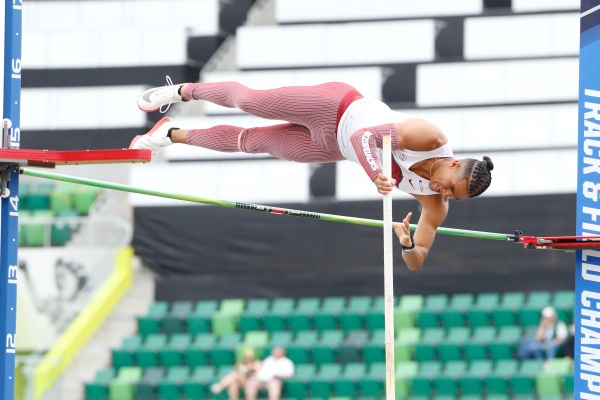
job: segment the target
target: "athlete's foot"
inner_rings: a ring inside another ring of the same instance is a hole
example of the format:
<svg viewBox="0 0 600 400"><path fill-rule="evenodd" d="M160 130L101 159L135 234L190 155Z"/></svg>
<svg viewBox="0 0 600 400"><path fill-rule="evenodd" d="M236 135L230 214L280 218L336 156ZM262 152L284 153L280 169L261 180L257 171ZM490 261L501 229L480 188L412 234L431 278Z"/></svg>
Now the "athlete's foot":
<svg viewBox="0 0 600 400"><path fill-rule="evenodd" d="M222 388L220 384L219 383L215 383L210 386L210 389L213 394L217 394L221 392L222 390Z"/></svg>
<svg viewBox="0 0 600 400"><path fill-rule="evenodd" d="M134 138L130 144L129 149L148 149L152 150L152 154L153 156L157 154L165 148L173 143L168 135L170 129L180 129L173 126L170 118L163 118L155 124L155 126L147 133L143 135L139 135Z"/></svg>
<svg viewBox="0 0 600 400"><path fill-rule="evenodd" d="M172 81L168 75L167 78L167 85L162 87L153 88L146 91L139 96L137 102L138 106L142 111L149 112L160 110L161 113L165 113L169 108L171 104L185 101L180 94L180 90L184 84L173 85Z"/></svg>

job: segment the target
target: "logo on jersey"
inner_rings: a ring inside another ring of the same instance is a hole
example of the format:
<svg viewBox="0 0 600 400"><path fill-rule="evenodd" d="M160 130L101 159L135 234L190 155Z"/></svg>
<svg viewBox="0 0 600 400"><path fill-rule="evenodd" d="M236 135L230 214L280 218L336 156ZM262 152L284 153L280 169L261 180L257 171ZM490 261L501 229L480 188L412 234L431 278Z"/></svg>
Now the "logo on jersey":
<svg viewBox="0 0 600 400"><path fill-rule="evenodd" d="M401 161L405 161L407 160L407 156L405 154L401 154L397 157L399 157Z"/></svg>
<svg viewBox="0 0 600 400"><path fill-rule="evenodd" d="M413 188L413 189L417 190L417 189L413 183L413 179L409 179L408 181L409 183ZM423 181L421 180L419 180L419 187L420 191L423 191Z"/></svg>
<svg viewBox="0 0 600 400"><path fill-rule="evenodd" d="M366 159L373 171L375 171L379 169L379 168L373 157L369 144L369 139L372 135L372 133L368 131L366 131L365 133L364 131L361 141L363 150Z"/></svg>

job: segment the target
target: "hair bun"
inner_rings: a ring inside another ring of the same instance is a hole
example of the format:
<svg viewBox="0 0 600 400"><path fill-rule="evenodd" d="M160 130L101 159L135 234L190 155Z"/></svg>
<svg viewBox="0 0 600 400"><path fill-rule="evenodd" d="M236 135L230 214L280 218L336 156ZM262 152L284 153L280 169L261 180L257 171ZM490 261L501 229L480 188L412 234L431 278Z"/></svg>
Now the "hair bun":
<svg viewBox="0 0 600 400"><path fill-rule="evenodd" d="M483 160L486 164L487 169L490 171L494 169L494 165L492 161L489 157L485 156L483 156Z"/></svg>

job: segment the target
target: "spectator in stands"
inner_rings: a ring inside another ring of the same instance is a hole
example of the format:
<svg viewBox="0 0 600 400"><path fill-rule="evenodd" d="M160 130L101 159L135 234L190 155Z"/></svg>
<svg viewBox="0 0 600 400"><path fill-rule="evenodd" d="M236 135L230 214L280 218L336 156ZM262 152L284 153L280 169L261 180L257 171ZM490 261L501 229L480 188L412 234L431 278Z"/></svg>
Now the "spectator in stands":
<svg viewBox="0 0 600 400"><path fill-rule="evenodd" d="M568 335L568 331L565 323L557 319L557 313L553 307L548 306L543 309L541 315L540 323L534 337L529 337L522 340L519 349L519 355L521 358L550 359L555 358L558 347L566 341Z"/></svg>
<svg viewBox="0 0 600 400"><path fill-rule="evenodd" d="M290 359L285 356L285 350L281 347L274 347L270 356L264 360L260 369L257 374L253 379L249 379L246 383L245 390L246 400L255 400L258 394L258 390L263 387L267 389L269 400L279 400L281 396L284 381L294 375L295 371L294 363Z"/></svg>
<svg viewBox="0 0 600 400"><path fill-rule="evenodd" d="M569 327L569 335L567 339L560 345L561 352L564 357L574 361L575 347L575 325L571 324Z"/></svg>
<svg viewBox="0 0 600 400"><path fill-rule="evenodd" d="M420 269L434 241L436 230L447 217L449 198L464 199L479 196L490 186L493 162L486 156L483 160L454 158L448 139L438 127L430 122L393 111L380 100L366 99L352 86L337 81L314 86L296 86L265 90L254 90L236 82L192 83L175 85L167 78L169 85L148 90L137 99L140 110L148 112L166 109L173 103L194 100L204 100L227 107L240 109L248 113L262 118L287 121L288 123L265 127L244 128L230 125L221 125L206 129L182 130L166 118L161 119L148 133L134 137L130 149L151 149L154 155L175 142L225 152L267 153L277 158L290 161L322 163L349 160L360 164L381 194L386 194L397 188L414 196L423 206L413 240L409 228L412 212L408 213L402 222L394 226L403 251L403 259L410 270ZM392 159L392 176L385 175L380 161L383 137L391 136Z"/></svg>
<svg viewBox="0 0 600 400"><path fill-rule="evenodd" d="M243 350L243 360L237 363L232 371L215 384L211 385L211 391L215 394L219 394L222 390L227 389L229 400L238 400L240 389L245 386L247 381L254 378L261 366L260 360L255 359L254 350L250 348Z"/></svg>

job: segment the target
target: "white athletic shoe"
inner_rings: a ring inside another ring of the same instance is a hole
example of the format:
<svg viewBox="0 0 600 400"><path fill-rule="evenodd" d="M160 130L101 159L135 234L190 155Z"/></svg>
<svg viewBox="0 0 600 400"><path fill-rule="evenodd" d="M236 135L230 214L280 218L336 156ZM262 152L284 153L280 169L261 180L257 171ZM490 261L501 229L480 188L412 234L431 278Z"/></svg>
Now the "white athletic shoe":
<svg viewBox="0 0 600 400"><path fill-rule="evenodd" d="M184 102L178 91L183 84L174 85L170 77L166 75L167 85L162 87L153 88L146 91L139 96L137 102L139 109L146 112L152 112L158 110L162 113L165 113L169 108L172 103ZM165 104L167 108L164 108Z"/></svg>
<svg viewBox="0 0 600 400"><path fill-rule="evenodd" d="M134 138L130 144L129 149L148 149L152 150L152 156L156 155L166 147L172 144L171 139L167 136L169 129L174 128L176 129L169 118L163 118L157 122L153 128L147 133L143 135L139 135Z"/></svg>

